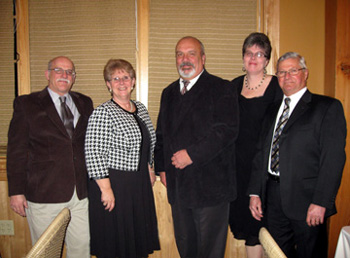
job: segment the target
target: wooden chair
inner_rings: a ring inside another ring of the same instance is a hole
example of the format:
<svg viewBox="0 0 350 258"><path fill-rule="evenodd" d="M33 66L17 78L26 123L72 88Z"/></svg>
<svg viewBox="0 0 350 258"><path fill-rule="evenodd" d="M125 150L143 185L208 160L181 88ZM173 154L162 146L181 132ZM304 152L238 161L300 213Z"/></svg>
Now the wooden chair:
<svg viewBox="0 0 350 258"><path fill-rule="evenodd" d="M266 228L262 227L259 232L259 239L268 258L287 258L286 256L275 241Z"/></svg>
<svg viewBox="0 0 350 258"><path fill-rule="evenodd" d="M65 237L66 230L71 217L70 212L68 208L64 208L57 216L43 233L35 244L31 249L25 258L60 258L62 253L63 242Z"/></svg>

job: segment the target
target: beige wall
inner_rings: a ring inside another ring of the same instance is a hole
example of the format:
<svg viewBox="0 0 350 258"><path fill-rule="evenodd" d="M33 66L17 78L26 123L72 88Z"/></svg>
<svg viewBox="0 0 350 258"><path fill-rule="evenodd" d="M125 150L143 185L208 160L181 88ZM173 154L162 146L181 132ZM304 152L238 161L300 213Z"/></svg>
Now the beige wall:
<svg viewBox="0 0 350 258"><path fill-rule="evenodd" d="M282 55L286 52L291 51L297 52L305 57L310 73L308 81L308 87L312 92L322 94L324 93L324 83L325 41L325 0L280 0L280 55Z"/></svg>

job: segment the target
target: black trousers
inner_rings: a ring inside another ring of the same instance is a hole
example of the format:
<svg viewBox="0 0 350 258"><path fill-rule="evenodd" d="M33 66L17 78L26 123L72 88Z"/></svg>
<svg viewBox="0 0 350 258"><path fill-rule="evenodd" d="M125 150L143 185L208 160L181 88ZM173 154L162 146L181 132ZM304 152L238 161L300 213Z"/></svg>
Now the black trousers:
<svg viewBox="0 0 350 258"><path fill-rule="evenodd" d="M179 253L182 258L224 258L227 236L228 225L229 203L223 203L216 206L200 208L187 208L178 203L171 205L174 227L175 238Z"/></svg>
<svg viewBox="0 0 350 258"><path fill-rule="evenodd" d="M326 228L326 219L322 225L312 227L314 226L309 227L306 222L307 213L304 220L292 220L287 217L282 210L280 190L280 185L278 182L268 179L267 192L266 215L267 227L272 236L288 258L327 258L327 248L328 244Z"/></svg>

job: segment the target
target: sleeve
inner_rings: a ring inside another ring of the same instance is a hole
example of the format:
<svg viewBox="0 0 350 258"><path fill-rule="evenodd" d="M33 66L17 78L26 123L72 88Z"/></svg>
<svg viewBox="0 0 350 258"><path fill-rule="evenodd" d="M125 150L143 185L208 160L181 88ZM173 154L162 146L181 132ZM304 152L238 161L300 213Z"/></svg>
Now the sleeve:
<svg viewBox="0 0 350 258"><path fill-rule="evenodd" d="M341 179L346 157L345 150L346 137L347 131L346 126L346 122L343 109L341 104L338 100L334 100L330 105L326 112L321 124L320 141L320 166L318 179L315 191L314 192L313 203L328 208L332 208L334 205L337 192L340 185Z"/></svg>
<svg viewBox="0 0 350 258"><path fill-rule="evenodd" d="M85 153L86 163L88 174L91 179L100 179L109 177L108 165L109 155L110 150L111 146L110 144L113 140L112 133L112 127L113 123L110 115L105 107L101 106L95 109L89 119L86 133L85 144Z"/></svg>
<svg viewBox="0 0 350 258"><path fill-rule="evenodd" d="M27 182L27 169L28 165L29 145L29 140L30 136L29 127L27 119L28 115L26 112L27 110L24 103L24 97L19 97L14 100L14 110L12 119L10 123L8 135L7 162L7 172L9 192L9 196L23 194L25 194L25 190Z"/></svg>

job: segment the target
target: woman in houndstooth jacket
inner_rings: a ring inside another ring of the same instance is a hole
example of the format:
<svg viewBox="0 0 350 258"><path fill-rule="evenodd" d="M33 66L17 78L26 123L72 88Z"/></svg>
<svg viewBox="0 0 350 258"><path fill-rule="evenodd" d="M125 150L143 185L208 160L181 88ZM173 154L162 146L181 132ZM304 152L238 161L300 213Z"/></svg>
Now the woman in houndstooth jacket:
<svg viewBox="0 0 350 258"><path fill-rule="evenodd" d="M159 245L157 223L152 187L155 180L153 169L153 154L155 143L155 133L146 108L141 102L131 100L131 93L135 84L135 71L130 63L121 59L110 59L104 69L104 78L108 89L112 95L112 99L102 104L95 109L89 120L86 136L85 145L86 163L90 180L89 185L91 249L91 254L99 257L137 258L146 257L155 250L160 250Z"/></svg>

